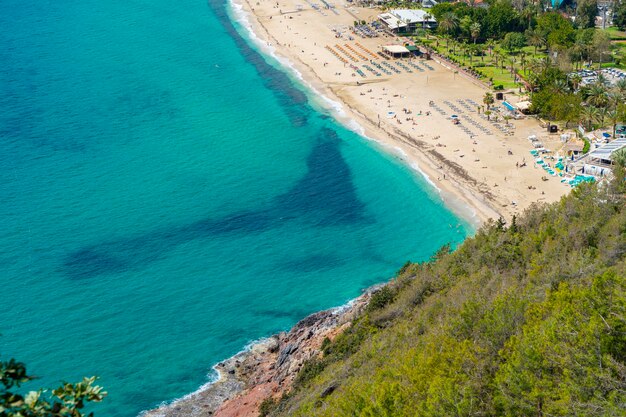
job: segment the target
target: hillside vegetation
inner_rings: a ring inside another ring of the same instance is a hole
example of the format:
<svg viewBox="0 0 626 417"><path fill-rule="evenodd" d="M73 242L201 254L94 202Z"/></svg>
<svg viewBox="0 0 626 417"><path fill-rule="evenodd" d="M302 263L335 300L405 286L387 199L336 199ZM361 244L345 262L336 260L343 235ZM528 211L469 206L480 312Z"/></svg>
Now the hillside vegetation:
<svg viewBox="0 0 626 417"><path fill-rule="evenodd" d="M405 265L395 280L374 296L368 310L343 334L324 344L324 355L303 367L293 391L279 401L266 400L262 407L262 415L282 416L623 416L626 412L626 213L623 181L600 187L585 184L554 205L535 206L509 224L494 222L485 226L452 253L443 247L430 262Z"/></svg>

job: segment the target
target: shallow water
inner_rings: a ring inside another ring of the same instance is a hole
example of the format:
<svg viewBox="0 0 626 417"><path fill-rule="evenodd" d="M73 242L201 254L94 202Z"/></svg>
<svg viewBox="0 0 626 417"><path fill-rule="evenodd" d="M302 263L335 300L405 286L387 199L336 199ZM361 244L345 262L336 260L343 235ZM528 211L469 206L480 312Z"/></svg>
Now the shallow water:
<svg viewBox="0 0 626 417"><path fill-rule="evenodd" d="M0 109L0 242L1 282L8 308L0 309L0 354L27 362L31 372L41 377L37 385L50 385L96 373L110 394L96 409L98 416L127 416L192 391L208 380L211 366L241 349L247 342L287 328L311 312L344 303L365 287L388 278L407 260L426 260L441 244L461 242L471 229L450 213L423 180L312 105L306 93L262 57L235 31L222 2L137 0L39 2L7 0L0 21Z"/></svg>

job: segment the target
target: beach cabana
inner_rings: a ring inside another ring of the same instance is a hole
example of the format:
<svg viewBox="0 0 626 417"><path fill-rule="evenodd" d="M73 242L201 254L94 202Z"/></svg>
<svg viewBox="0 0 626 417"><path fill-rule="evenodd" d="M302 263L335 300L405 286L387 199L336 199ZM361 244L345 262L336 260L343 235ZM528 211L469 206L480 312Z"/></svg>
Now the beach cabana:
<svg viewBox="0 0 626 417"><path fill-rule="evenodd" d="M519 101L515 106L520 112L525 113L528 111L531 105L531 102L529 101Z"/></svg>
<svg viewBox="0 0 626 417"><path fill-rule="evenodd" d="M406 49L413 55L419 55L421 54L419 49L417 46L413 45L405 45Z"/></svg>
<svg viewBox="0 0 626 417"><path fill-rule="evenodd" d="M404 46L400 45L384 45L382 48L383 52L388 55L394 58L396 58L405 57L410 55L410 51Z"/></svg>

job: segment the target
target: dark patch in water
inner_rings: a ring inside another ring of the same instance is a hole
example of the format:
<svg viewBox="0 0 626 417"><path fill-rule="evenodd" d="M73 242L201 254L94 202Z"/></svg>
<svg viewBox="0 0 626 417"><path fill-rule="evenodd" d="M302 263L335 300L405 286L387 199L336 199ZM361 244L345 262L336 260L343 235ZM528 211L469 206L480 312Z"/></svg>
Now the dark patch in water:
<svg viewBox="0 0 626 417"><path fill-rule="evenodd" d="M116 273L124 270L140 268L161 258L176 246L192 240L227 234L247 234L261 232L281 225L289 221L297 221L317 227L357 223L371 220L364 216L365 206L358 198L352 182L352 175L339 150L340 141L335 131L325 128L320 131L318 140L307 160L308 173L286 193L276 197L272 205L254 210L231 214L222 218L206 218L190 224L153 231L139 236L87 246L69 254L63 262L63 269L68 276L74 279L88 278L107 273ZM319 115L310 108L306 94L298 89L285 73L268 64L262 55L248 45L236 30L226 11L226 3L219 0L208 0L210 6L247 61L253 65L267 87L273 91L292 124L297 127L307 125L310 114L328 119L327 115Z"/></svg>
<svg viewBox="0 0 626 417"><path fill-rule="evenodd" d="M261 232L295 221L315 227L362 223L370 220L365 215L365 206L359 199L353 185L351 172L340 152L340 142L335 132L329 129L322 129L317 142L307 159L308 170L305 176L284 194L277 196L270 206L232 214L217 219L209 217L186 225L156 230L139 236L102 243L81 248L69 254L63 261L64 272L70 277L75 279L92 277L106 273L117 273L125 270L145 267L148 263L156 261L178 245L197 239L208 238L228 234L244 235Z"/></svg>
<svg viewBox="0 0 626 417"><path fill-rule="evenodd" d="M235 42L241 53L248 62L253 65L264 82L267 87L274 92L285 112L293 125L297 127L306 125L308 121L308 116L312 113L312 109L308 105L308 99L302 90L298 89L285 73L268 64L263 56L249 45L240 35L237 31L226 10L226 2L222 0L209 0L208 4L211 8L227 32Z"/></svg>
<svg viewBox="0 0 626 417"><path fill-rule="evenodd" d="M341 265L345 263L344 259L334 254L328 253L323 254L315 254L308 256L286 260L280 263L280 268L291 271L304 272L314 272L326 269L330 269Z"/></svg>

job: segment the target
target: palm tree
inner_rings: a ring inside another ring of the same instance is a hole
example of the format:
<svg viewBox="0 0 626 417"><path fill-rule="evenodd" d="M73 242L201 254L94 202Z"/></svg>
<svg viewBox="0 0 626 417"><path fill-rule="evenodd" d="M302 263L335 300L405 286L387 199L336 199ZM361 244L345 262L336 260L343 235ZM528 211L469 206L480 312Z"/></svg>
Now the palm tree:
<svg viewBox="0 0 626 417"><path fill-rule="evenodd" d="M621 118L619 113L616 109L609 111L606 116L612 126L612 137L615 138L616 132L617 123L619 122Z"/></svg>
<svg viewBox="0 0 626 417"><path fill-rule="evenodd" d="M457 16L452 12L448 12L443 15L439 21L439 30L440 30L447 35L451 35L458 28L459 24L459 20ZM448 45L446 42L446 50Z"/></svg>
<svg viewBox="0 0 626 417"><path fill-rule="evenodd" d="M470 65L474 64L473 63L473 56L477 54L479 52L480 48L475 44L468 46L470 57Z"/></svg>
<svg viewBox="0 0 626 417"><path fill-rule="evenodd" d="M579 88L581 81L582 83L582 79L581 75L577 74L573 74L569 79L570 82L574 90L578 90L578 86Z"/></svg>
<svg viewBox="0 0 626 417"><path fill-rule="evenodd" d="M621 94L625 94L626 96L626 79L621 79L616 82L615 87Z"/></svg>
<svg viewBox="0 0 626 417"><path fill-rule="evenodd" d="M425 25L428 20L432 17L430 14L427 13L424 15L424 19L422 23L423 23L423 30L425 30Z"/></svg>
<svg viewBox="0 0 626 417"><path fill-rule="evenodd" d="M595 83L589 87L587 98L587 102L592 105L596 107L605 107L608 103L608 98L606 92L605 86L599 83Z"/></svg>
<svg viewBox="0 0 626 417"><path fill-rule="evenodd" d="M495 41L493 39L489 39L485 44L489 52L490 56L494 57L493 56L493 53L495 45Z"/></svg>
<svg viewBox="0 0 626 417"><path fill-rule="evenodd" d="M479 22L475 22L470 25L470 34L473 40L473 42L475 45L477 39L480 35L481 30L481 26Z"/></svg>
<svg viewBox="0 0 626 417"><path fill-rule="evenodd" d="M534 53L536 56L538 47L543 47L546 43L546 36L538 30L532 30L532 29L527 31L526 35L529 45L534 46Z"/></svg>
<svg viewBox="0 0 626 417"><path fill-rule="evenodd" d="M569 92L569 87L568 83L564 80L559 79L555 81L554 86L556 92L563 94Z"/></svg>
<svg viewBox="0 0 626 417"><path fill-rule="evenodd" d="M587 106L582 108L581 113L581 118L583 122L583 124L588 131L592 130L592 124L594 120L596 120L598 113L598 109L595 107L591 106Z"/></svg>
<svg viewBox="0 0 626 417"><path fill-rule="evenodd" d="M623 94L617 90L613 90L608 92L607 91L607 96L608 104L611 109L616 110L618 106L622 101L623 103Z"/></svg>
<svg viewBox="0 0 626 417"><path fill-rule="evenodd" d="M513 77L515 70L516 58L513 56L509 56L508 61L510 65L511 74Z"/></svg>
<svg viewBox="0 0 626 417"><path fill-rule="evenodd" d="M597 108L590 106L585 106L581 108L580 116L581 120L580 121L581 123L587 131L591 131L593 126L593 122L597 115Z"/></svg>
<svg viewBox="0 0 626 417"><path fill-rule="evenodd" d="M487 106L487 110L489 110L491 105L495 102L493 95L491 92L486 92L484 95L483 99L483 103Z"/></svg>
<svg viewBox="0 0 626 417"><path fill-rule="evenodd" d="M525 66L526 62L526 53L527 52L521 51L519 55L520 57L520 62L522 69L522 73L525 74L525 70L526 70Z"/></svg>
<svg viewBox="0 0 626 417"><path fill-rule="evenodd" d="M495 51L491 53L495 61L495 67L498 68L498 61L501 56L501 54L499 51Z"/></svg>
<svg viewBox="0 0 626 417"><path fill-rule="evenodd" d="M527 28L529 29L531 26L532 21L532 17L536 14L536 10L531 6L530 5L526 7L521 11L520 16L522 19L527 20Z"/></svg>
<svg viewBox="0 0 626 417"><path fill-rule="evenodd" d="M599 108L597 113L596 120L602 128L604 125L605 121L608 116L608 112L606 108Z"/></svg>
<svg viewBox="0 0 626 417"><path fill-rule="evenodd" d="M614 163L619 166L623 168L626 168L626 148L623 148L613 152L611 156Z"/></svg>

